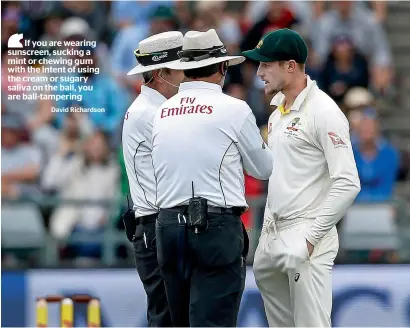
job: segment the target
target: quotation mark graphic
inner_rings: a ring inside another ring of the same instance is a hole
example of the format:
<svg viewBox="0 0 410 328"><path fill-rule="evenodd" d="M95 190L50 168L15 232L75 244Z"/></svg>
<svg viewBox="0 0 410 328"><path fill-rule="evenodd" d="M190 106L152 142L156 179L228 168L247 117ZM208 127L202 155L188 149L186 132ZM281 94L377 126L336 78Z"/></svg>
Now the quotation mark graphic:
<svg viewBox="0 0 410 328"><path fill-rule="evenodd" d="M23 46L20 40L23 40L23 34L14 34L9 38L8 43L8 48L23 48Z"/></svg>

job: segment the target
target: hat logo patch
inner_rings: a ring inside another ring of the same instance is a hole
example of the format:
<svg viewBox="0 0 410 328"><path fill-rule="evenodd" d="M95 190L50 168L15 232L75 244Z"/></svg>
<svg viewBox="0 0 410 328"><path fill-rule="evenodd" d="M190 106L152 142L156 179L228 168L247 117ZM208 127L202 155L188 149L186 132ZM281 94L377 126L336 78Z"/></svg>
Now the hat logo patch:
<svg viewBox="0 0 410 328"><path fill-rule="evenodd" d="M152 60L156 62L161 60L167 57L168 55L169 54L165 53L161 55L154 55L152 58Z"/></svg>
<svg viewBox="0 0 410 328"><path fill-rule="evenodd" d="M260 40L257 45L256 48L259 49L261 48L263 44L263 40Z"/></svg>

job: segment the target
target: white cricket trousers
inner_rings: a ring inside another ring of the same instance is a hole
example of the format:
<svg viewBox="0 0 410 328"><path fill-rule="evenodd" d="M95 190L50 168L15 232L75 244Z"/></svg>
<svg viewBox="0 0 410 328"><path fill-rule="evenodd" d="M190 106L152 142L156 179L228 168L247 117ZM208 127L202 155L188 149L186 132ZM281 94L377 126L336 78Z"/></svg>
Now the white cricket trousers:
<svg viewBox="0 0 410 328"><path fill-rule="evenodd" d="M313 220L301 219L277 222L270 220L264 225L255 256L253 269L257 285L261 293L263 300L268 322L270 327L331 327L332 291L331 272L339 246L337 231L335 226L314 248L313 253L309 256L304 234Z"/></svg>

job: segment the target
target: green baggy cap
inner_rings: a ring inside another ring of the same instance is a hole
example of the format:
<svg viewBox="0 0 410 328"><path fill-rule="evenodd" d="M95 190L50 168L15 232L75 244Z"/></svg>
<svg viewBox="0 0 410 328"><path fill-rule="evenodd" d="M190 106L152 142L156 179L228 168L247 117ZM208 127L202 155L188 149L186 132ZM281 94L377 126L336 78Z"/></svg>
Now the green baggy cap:
<svg viewBox="0 0 410 328"><path fill-rule="evenodd" d="M262 62L269 62L278 61L295 60L296 62L305 64L307 59L308 53L307 45L301 36L295 31L288 29L280 29L268 33L263 36L257 45L255 49L242 52L244 56L252 60Z"/></svg>

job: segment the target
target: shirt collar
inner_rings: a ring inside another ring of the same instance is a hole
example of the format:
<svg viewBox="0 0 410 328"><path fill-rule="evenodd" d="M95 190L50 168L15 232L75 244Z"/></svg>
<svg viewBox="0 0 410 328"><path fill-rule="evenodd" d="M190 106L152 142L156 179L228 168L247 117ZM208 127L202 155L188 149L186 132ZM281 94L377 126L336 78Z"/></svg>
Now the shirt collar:
<svg viewBox="0 0 410 328"><path fill-rule="evenodd" d="M148 97L151 102L158 105L159 106L164 103L167 99L161 93L156 90L149 87L145 85L142 85L141 88L141 94L142 94Z"/></svg>
<svg viewBox="0 0 410 328"><path fill-rule="evenodd" d="M194 89L206 89L222 92L222 87L218 84L201 81L195 81L191 82L185 82L180 84L179 91Z"/></svg>
<svg viewBox="0 0 410 328"><path fill-rule="evenodd" d="M305 89L303 89L301 93L297 96L291 108L289 109L292 111L299 111L300 108L306 98L307 95L312 88L316 86L316 81L311 80L309 76L307 75L306 74L307 80L307 85ZM285 101L285 96L282 92L278 92L272 99L270 103L270 105L278 106L283 105L284 99Z"/></svg>

